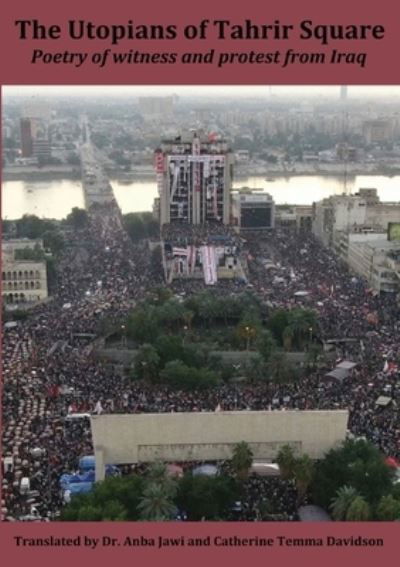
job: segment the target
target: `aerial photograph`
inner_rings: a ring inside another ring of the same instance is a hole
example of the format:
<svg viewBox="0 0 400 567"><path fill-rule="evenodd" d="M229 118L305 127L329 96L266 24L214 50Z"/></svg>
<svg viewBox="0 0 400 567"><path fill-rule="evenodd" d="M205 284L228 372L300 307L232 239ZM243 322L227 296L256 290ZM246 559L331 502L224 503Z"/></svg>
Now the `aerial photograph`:
<svg viewBox="0 0 400 567"><path fill-rule="evenodd" d="M2 87L2 402L1 520L5 522L152 522L353 522L400 521L400 86L17 86ZM255 538L251 545L267 545L264 540ZM222 536L215 545L228 545ZM378 537L367 544L381 545Z"/></svg>

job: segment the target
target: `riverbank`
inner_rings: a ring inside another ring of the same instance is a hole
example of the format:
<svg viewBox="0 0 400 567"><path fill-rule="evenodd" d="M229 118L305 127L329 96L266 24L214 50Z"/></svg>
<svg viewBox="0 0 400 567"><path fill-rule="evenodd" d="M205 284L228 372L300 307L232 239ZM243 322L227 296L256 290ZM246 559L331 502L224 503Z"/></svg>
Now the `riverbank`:
<svg viewBox="0 0 400 567"><path fill-rule="evenodd" d="M325 164L321 165L297 164L290 169L280 168L241 167L235 168L235 180L245 180L251 177L265 177L264 182L272 182L279 178L289 179L293 177L319 176L324 177L344 177L343 164ZM63 179L74 180L82 178L80 169L64 165L39 168L35 166L30 168L24 167L8 167L3 169L2 176L2 181L49 181ZM128 171L122 171L117 168L105 167L105 171L110 178L122 184L127 184L135 182L155 180L155 173L153 167L145 168L141 166ZM361 164L356 167L348 167L346 173L347 180L358 176L378 176L393 177L400 174L400 166L395 166L367 164Z"/></svg>

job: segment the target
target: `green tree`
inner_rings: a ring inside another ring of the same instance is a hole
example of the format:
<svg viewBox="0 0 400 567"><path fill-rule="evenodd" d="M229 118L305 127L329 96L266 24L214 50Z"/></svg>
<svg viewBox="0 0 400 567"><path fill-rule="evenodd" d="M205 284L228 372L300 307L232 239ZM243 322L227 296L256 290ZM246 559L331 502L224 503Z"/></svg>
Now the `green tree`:
<svg viewBox="0 0 400 567"><path fill-rule="evenodd" d="M338 490L335 496L332 500L330 507L332 512L332 516L334 520L339 521L344 521L346 518L348 510L354 499L359 496L357 490L351 486L341 486Z"/></svg>
<svg viewBox="0 0 400 567"><path fill-rule="evenodd" d="M165 521L173 519L176 512L176 506L165 491L163 484L150 482L143 491L143 494L138 505L138 511L139 509L141 519L151 521Z"/></svg>
<svg viewBox="0 0 400 567"><path fill-rule="evenodd" d="M315 310L298 308L289 311L288 318L288 326L293 329L293 333L296 344L299 348L303 347L305 340L310 340L311 337L316 328L316 315Z"/></svg>
<svg viewBox="0 0 400 567"><path fill-rule="evenodd" d="M61 515L61 521L90 521L125 520L134 521L139 519L139 515L138 506L143 493L144 483L144 478L137 475L130 475L132 476L107 478L102 483L96 483L91 493L83 495L77 495L72 497L70 503L63 508Z"/></svg>
<svg viewBox="0 0 400 567"><path fill-rule="evenodd" d="M85 209L81 209L77 207L73 207L71 211L66 218L66 223L71 226L76 230L82 229L86 227L89 219L88 214Z"/></svg>
<svg viewBox="0 0 400 567"><path fill-rule="evenodd" d="M238 478L243 481L248 477L248 473L253 461L253 453L248 444L244 441L236 444L234 448L232 457L231 462L233 468Z"/></svg>
<svg viewBox="0 0 400 567"><path fill-rule="evenodd" d="M270 379L275 383L280 384L287 383L293 381L297 378L296 372L293 366L290 362L285 354L279 351L271 353L270 359L267 365L267 368Z"/></svg>
<svg viewBox="0 0 400 567"><path fill-rule="evenodd" d="M155 346L160 357L161 363L162 366L171 361L176 360L180 360L182 361L185 357L185 349L182 337L175 335L167 335L163 334L158 337L155 343Z"/></svg>
<svg viewBox="0 0 400 567"><path fill-rule="evenodd" d="M270 330L263 330L260 334L257 341L257 348L263 359L267 364L272 354L276 348L276 342Z"/></svg>
<svg viewBox="0 0 400 567"><path fill-rule="evenodd" d="M63 236L61 232L56 229L51 230L47 230L42 234L44 249L50 249L51 253L56 256L64 249L65 245L65 241Z"/></svg>
<svg viewBox="0 0 400 567"><path fill-rule="evenodd" d="M162 381L171 386L176 388L189 390L198 389L204 389L216 386L218 379L218 375L214 372L205 368L199 368L189 367L180 360L175 360L167 363L164 368L160 373L160 377Z"/></svg>
<svg viewBox="0 0 400 567"><path fill-rule="evenodd" d="M34 215L30 215L26 214L20 219L16 220L17 238L26 238L33 239L40 238L46 231L50 230L54 230L54 223L49 220L41 219Z"/></svg>
<svg viewBox="0 0 400 567"><path fill-rule="evenodd" d="M140 343L147 343L154 344L159 334L159 329L157 311L155 307L151 305L145 304L137 307L127 321L127 335Z"/></svg>
<svg viewBox="0 0 400 567"><path fill-rule="evenodd" d="M340 447L332 449L317 463L313 489L314 498L315 502L324 508L328 508L330 503L335 496L340 487L347 485L354 487L358 493L363 495L372 507L376 506L381 498L392 491L393 470L385 463L384 458L380 452L372 443L362 440L347 440Z"/></svg>
<svg viewBox="0 0 400 567"><path fill-rule="evenodd" d="M286 480L293 478L294 474L296 459L293 449L290 445L283 445L279 450L276 459L277 464L279 465L281 477Z"/></svg>
<svg viewBox="0 0 400 567"><path fill-rule="evenodd" d="M158 354L156 349L150 344L142 344L138 350L134 360L134 369L135 377L153 382L157 382L160 366L160 357Z"/></svg>
<svg viewBox="0 0 400 567"><path fill-rule="evenodd" d="M367 521L370 519L371 515L370 505L368 503L362 496L359 495L354 498L347 511L346 517L346 521L357 522L363 521Z"/></svg>
<svg viewBox="0 0 400 567"><path fill-rule="evenodd" d="M376 514L377 519L381 521L394 521L400 519L400 501L394 498L393 494L388 494L383 496L382 496L377 507Z"/></svg>
<svg viewBox="0 0 400 567"><path fill-rule="evenodd" d="M298 504L302 503L312 482L314 474L314 465L312 459L307 455L305 454L300 457L296 459L294 467L294 477L296 485L298 496Z"/></svg>
<svg viewBox="0 0 400 567"><path fill-rule="evenodd" d="M236 482L231 478L224 476L209 477L204 475L194 476L190 474L186 474L179 483L178 491L176 501L177 505L180 510L185 511L190 521L199 521L203 519L210 520L214 520L222 518L226 518L235 501L240 498L239 488Z"/></svg>
<svg viewBox="0 0 400 567"><path fill-rule="evenodd" d="M268 319L267 324L268 327L271 331L276 341L281 345L283 345L283 333L285 329L288 325L288 311L283 309L279 309L274 311Z"/></svg>
<svg viewBox="0 0 400 567"><path fill-rule="evenodd" d="M151 290L151 294L153 297L153 303L158 306L162 305L173 297L173 295L172 291L168 288L159 286Z"/></svg>

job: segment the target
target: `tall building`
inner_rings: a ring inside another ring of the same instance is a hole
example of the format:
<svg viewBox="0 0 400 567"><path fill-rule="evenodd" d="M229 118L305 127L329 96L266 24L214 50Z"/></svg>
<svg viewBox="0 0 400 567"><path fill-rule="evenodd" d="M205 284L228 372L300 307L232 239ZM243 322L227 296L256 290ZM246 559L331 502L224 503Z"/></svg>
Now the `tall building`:
<svg viewBox="0 0 400 567"><path fill-rule="evenodd" d="M22 157L26 158L32 156L33 152L33 141L31 120L28 118L20 118L20 131L21 145Z"/></svg>
<svg viewBox="0 0 400 567"><path fill-rule="evenodd" d="M230 224L231 193L234 157L225 140L219 140L214 136L206 136L195 133L187 136L180 136L173 140L166 140L161 143L161 147L155 153L155 164L160 201L160 221L161 225L168 223L181 223L197 225L216 221L226 225Z"/></svg>

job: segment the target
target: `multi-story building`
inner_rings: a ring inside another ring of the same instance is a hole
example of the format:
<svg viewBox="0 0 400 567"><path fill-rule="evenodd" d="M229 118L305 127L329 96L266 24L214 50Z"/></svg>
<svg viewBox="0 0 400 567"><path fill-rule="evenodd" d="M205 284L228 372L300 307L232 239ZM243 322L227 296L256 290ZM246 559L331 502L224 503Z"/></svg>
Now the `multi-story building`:
<svg viewBox="0 0 400 567"><path fill-rule="evenodd" d="M17 259L18 252L27 249L34 251L43 248L43 244L41 240L14 239L2 242L2 295L4 303L17 303L34 302L42 300L48 297L46 260Z"/></svg>
<svg viewBox="0 0 400 567"><path fill-rule="evenodd" d="M269 194L259 190L252 190L244 188L233 194L232 213L232 218L233 224L243 230L255 230L272 229L275 225L275 205L273 199Z"/></svg>
<svg viewBox="0 0 400 567"><path fill-rule="evenodd" d="M365 141L369 144L378 143L383 143L392 141L393 137L393 126L391 120L387 119L378 119L374 120L369 120L364 122L363 127L363 133Z"/></svg>
<svg viewBox="0 0 400 567"><path fill-rule="evenodd" d="M367 229L377 231L386 232L389 222L397 222L400 218L400 203L384 203L380 202L376 189L360 189L358 193L353 195L335 195L313 204L313 231L316 237L327 246L335 247L341 235L336 233L356 232L356 230Z"/></svg>
<svg viewBox="0 0 400 567"><path fill-rule="evenodd" d="M390 263L396 255L400 254L400 242L391 242L386 239L384 234L379 238L368 240L368 235L364 235L366 238L362 241L353 241L348 248L348 265L351 270L365 278L373 289L379 292L392 293L398 292L400 280L396 272L396 267Z"/></svg>
<svg viewBox="0 0 400 567"><path fill-rule="evenodd" d="M209 222L230 223L231 196L234 156L225 140L221 140L211 136L207 137L202 134L195 133L185 136L180 136L173 140L166 140L161 143L161 147L155 152L155 164L160 201L160 221L161 225L168 223L181 223L197 225Z"/></svg>
<svg viewBox="0 0 400 567"><path fill-rule="evenodd" d="M20 131L21 147L22 157L27 158L31 157L33 153L33 141L31 120L28 118L21 118L20 123Z"/></svg>

